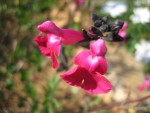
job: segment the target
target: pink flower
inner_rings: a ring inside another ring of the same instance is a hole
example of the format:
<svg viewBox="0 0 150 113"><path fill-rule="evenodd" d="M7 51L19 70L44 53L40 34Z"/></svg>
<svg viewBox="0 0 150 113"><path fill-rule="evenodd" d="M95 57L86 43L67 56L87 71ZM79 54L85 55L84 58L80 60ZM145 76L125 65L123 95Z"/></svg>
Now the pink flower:
<svg viewBox="0 0 150 113"><path fill-rule="evenodd" d="M139 87L139 91L142 92L146 87L150 92L150 73L147 77L147 78Z"/></svg>
<svg viewBox="0 0 150 113"><path fill-rule="evenodd" d="M46 56L52 60L52 64L53 68L57 68L58 67L58 63L55 57L60 55L60 51L61 45L62 43L66 45L73 44L74 44L82 40L84 40L84 38L81 32L75 31L76 30L66 29L61 29L56 26L53 22L49 21L46 21L41 24L37 26L37 29L42 32L48 35L40 35L35 38L35 40L42 54Z"/></svg>
<svg viewBox="0 0 150 113"><path fill-rule="evenodd" d="M102 39L98 39L98 40L91 44L90 45L90 50L85 50L79 53L74 59L74 63L77 65L79 65L79 66L84 68L90 72L97 72L103 75L104 74L107 72L107 62L104 57L105 53L106 53L107 49L105 45L105 43Z"/></svg>
<svg viewBox="0 0 150 113"><path fill-rule="evenodd" d="M61 75L62 79L67 83L73 86L80 87L87 92L91 94L97 94L108 93L112 88L112 86L110 82L105 78L103 74L105 74L107 70L107 63L104 57L105 54L107 50L104 42L102 39L98 39L98 40L91 44L90 46L90 50L85 50L79 53L74 59L74 63L79 65L74 68L73 68L67 72Z"/></svg>
<svg viewBox="0 0 150 113"><path fill-rule="evenodd" d="M79 6L82 6L85 2L85 0L76 0L76 4Z"/></svg>
<svg viewBox="0 0 150 113"><path fill-rule="evenodd" d="M99 56L104 56L106 54L107 50L104 40L100 39L90 44L90 50L92 55Z"/></svg>
<svg viewBox="0 0 150 113"><path fill-rule="evenodd" d="M77 66L73 68L67 72L61 75L61 76L65 81L67 83L73 86L80 87L86 92L92 94L102 94L107 93L112 89L112 85L111 84L104 76L97 72L91 73L87 70L81 67Z"/></svg>

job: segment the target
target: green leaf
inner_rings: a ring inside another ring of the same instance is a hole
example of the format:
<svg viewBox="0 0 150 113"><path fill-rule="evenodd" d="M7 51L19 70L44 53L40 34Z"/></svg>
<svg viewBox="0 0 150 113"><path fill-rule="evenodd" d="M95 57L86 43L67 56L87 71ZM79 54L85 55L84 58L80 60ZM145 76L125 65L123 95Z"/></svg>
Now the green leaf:
<svg viewBox="0 0 150 113"><path fill-rule="evenodd" d="M25 89L27 94L34 100L36 99L37 94L35 88L35 86L30 82L26 82L26 89Z"/></svg>
<svg viewBox="0 0 150 113"><path fill-rule="evenodd" d="M7 79L6 82L6 87L8 90L12 89L12 88L14 85L14 80L12 79Z"/></svg>
<svg viewBox="0 0 150 113"><path fill-rule="evenodd" d="M31 75L30 71L25 70L21 70L20 72L21 76L21 81L25 82L28 81Z"/></svg>

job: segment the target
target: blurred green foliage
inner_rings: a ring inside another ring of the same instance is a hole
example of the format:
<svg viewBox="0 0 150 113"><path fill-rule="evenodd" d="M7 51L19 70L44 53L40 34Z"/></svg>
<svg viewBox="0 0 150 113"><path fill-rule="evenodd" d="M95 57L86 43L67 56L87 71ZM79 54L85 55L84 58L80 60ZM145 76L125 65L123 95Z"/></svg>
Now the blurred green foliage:
<svg viewBox="0 0 150 113"><path fill-rule="evenodd" d="M56 99L55 94L59 80L55 75L52 79L48 78L47 85L48 86L43 89L44 95L40 100L37 92L36 86L32 79L33 78L33 74L38 72L42 69L41 64L43 62L44 58L37 48L33 42L36 31L35 26L45 19L43 15L53 7L53 6L59 0L44 0L46 1L40 0L0 0L0 30L1 34L0 45L1 43L0 50L0 64L1 62L0 71L0 112L19 113L19 109L24 107L28 113L53 113L59 109L60 105ZM10 101L13 101L17 104L14 104ZM18 89L22 87L24 89ZM44 102L40 102L41 99ZM16 101L15 96L17 99Z"/></svg>
<svg viewBox="0 0 150 113"><path fill-rule="evenodd" d="M51 80L49 78L47 81L47 87L44 87L44 93L45 95L42 103L43 107L42 112L45 113L53 113L60 110L61 109L61 105L57 100L55 97L56 90L59 82L59 80L56 74Z"/></svg>
<svg viewBox="0 0 150 113"><path fill-rule="evenodd" d="M146 74L150 74L150 64L145 64L144 69L144 73Z"/></svg>

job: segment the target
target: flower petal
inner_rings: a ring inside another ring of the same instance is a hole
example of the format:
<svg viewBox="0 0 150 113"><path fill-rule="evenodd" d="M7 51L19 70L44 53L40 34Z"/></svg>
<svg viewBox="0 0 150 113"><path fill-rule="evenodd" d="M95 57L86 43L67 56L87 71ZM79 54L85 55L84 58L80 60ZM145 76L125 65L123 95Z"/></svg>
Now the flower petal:
<svg viewBox="0 0 150 113"><path fill-rule="evenodd" d="M83 77L81 73L82 73L82 68L79 68L77 65L76 67L71 69L65 73L61 75L61 78L64 80L66 80L64 81L71 85L78 87L80 87L82 83Z"/></svg>
<svg viewBox="0 0 150 113"><path fill-rule="evenodd" d="M128 27L128 23L126 22L125 21L121 29L122 30L126 30Z"/></svg>
<svg viewBox="0 0 150 113"><path fill-rule="evenodd" d="M99 94L108 93L112 88L112 86L110 82L102 75L98 73L90 73L85 69L78 66L61 75L62 79L69 84L73 86L80 87L85 91L91 94Z"/></svg>
<svg viewBox="0 0 150 113"><path fill-rule="evenodd" d="M62 40L65 45L72 44L74 44L82 40L84 40L84 36L83 38L82 32L77 31L69 29L61 29L62 33Z"/></svg>
<svg viewBox="0 0 150 113"><path fill-rule="evenodd" d="M98 40L90 44L90 50L93 55L102 56L104 56L107 50L104 40L100 39L98 39Z"/></svg>
<svg viewBox="0 0 150 113"><path fill-rule="evenodd" d="M79 66L83 67L88 70L89 70L90 66L92 61L91 62L90 51L89 50L85 50L79 53L79 54L74 57L74 63Z"/></svg>
<svg viewBox="0 0 150 113"><path fill-rule="evenodd" d="M61 32L60 28L57 27L53 22L49 21L46 21L41 24L37 26L37 29L47 34L50 33L52 33L56 35L61 36Z"/></svg>
<svg viewBox="0 0 150 113"><path fill-rule="evenodd" d="M56 58L55 59L55 54L52 52L50 57L48 58L51 58L52 62L52 67L56 69L58 66L58 62Z"/></svg>
<svg viewBox="0 0 150 113"><path fill-rule="evenodd" d="M87 92L91 94L104 94L109 92L112 88L112 86L110 82L104 77L105 76L98 73L89 73L88 77L86 74L84 80L84 81L81 87Z"/></svg>
<svg viewBox="0 0 150 113"><path fill-rule="evenodd" d="M58 63L56 57L55 59L55 54L58 55L59 55L60 49L60 45L56 46L54 45L58 45L56 44L52 45L54 46L56 47L51 48L53 49L48 48L47 44L48 42L48 38L45 36L37 36L35 39L36 42L42 54L47 57L51 59L52 61L52 66L53 68L57 68L58 67Z"/></svg>
<svg viewBox="0 0 150 113"><path fill-rule="evenodd" d="M94 56L90 55L90 51L89 50L85 50L81 52L74 58L74 63L81 67L85 68L86 69L91 72L98 72L103 75L104 74L107 72L107 62L104 57L98 56Z"/></svg>
<svg viewBox="0 0 150 113"><path fill-rule="evenodd" d="M141 92L146 88L149 87L149 81L145 80L147 81L145 81L140 85L138 89L139 89L140 93Z"/></svg>
<svg viewBox="0 0 150 113"><path fill-rule="evenodd" d="M37 44L42 54L46 56L50 56L50 52L48 48L47 47L47 37L45 36L37 36L35 39L35 41Z"/></svg>
<svg viewBox="0 0 150 113"><path fill-rule="evenodd" d="M89 71L92 72L98 72L103 75L107 72L107 70L108 66L107 68L107 62L105 58L104 57L96 56L97 57L93 57L91 61L92 61L91 64Z"/></svg>
<svg viewBox="0 0 150 113"><path fill-rule="evenodd" d="M127 34L126 33L124 30L119 30L119 31L118 35L125 39L126 39Z"/></svg>
<svg viewBox="0 0 150 113"><path fill-rule="evenodd" d="M139 89L140 93L141 92L146 88L150 91L150 75L148 74L145 81L140 85L138 89Z"/></svg>
<svg viewBox="0 0 150 113"><path fill-rule="evenodd" d="M48 34L48 39L47 46L51 52L52 52L57 56L59 56L60 52L61 44L61 37L57 36L58 35Z"/></svg>

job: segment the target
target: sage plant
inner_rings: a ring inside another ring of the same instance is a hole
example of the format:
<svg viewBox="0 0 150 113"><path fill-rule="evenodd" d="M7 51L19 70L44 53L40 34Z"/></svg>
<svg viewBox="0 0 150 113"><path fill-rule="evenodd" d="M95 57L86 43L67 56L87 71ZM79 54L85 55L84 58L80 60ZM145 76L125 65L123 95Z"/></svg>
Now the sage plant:
<svg viewBox="0 0 150 113"><path fill-rule="evenodd" d="M56 58L60 55L61 44L64 44L65 46L89 41L91 42L89 49L81 51L78 55L76 55L73 61L76 66L66 72L62 74L61 73L61 78L67 83L72 86L79 87L89 94L103 94L107 93L112 89L112 85L110 81L106 79L105 75L108 69L107 60L105 59L105 55L107 51L107 47L106 46L105 41L117 42L121 42L125 40L125 38L126 34L124 30L127 28L127 23L124 22L120 20L117 20L111 23L108 22L108 18L109 17L105 16L101 18L96 15L97 14L92 14L92 16L93 26L90 26L87 30L83 29L82 31L75 31L77 30L59 28L51 21L46 21L37 26L37 28L41 33L37 36L36 36L35 40L42 54L47 57L51 59L53 68L58 68L59 64Z"/></svg>

